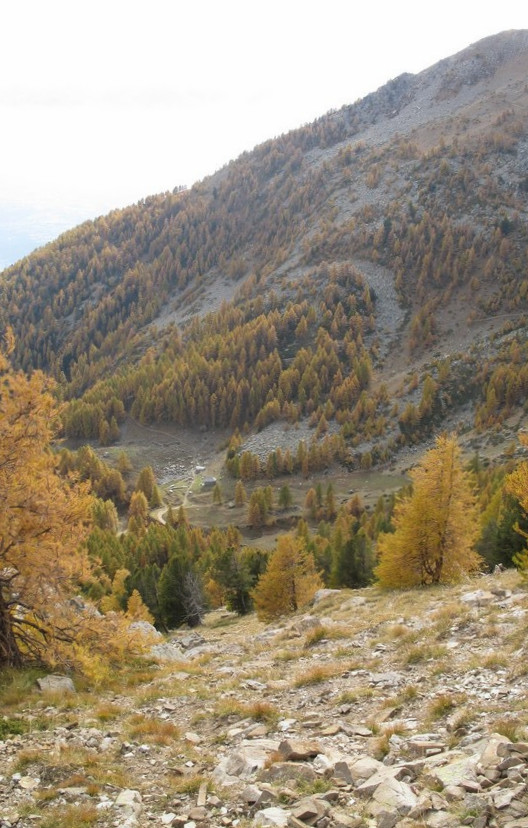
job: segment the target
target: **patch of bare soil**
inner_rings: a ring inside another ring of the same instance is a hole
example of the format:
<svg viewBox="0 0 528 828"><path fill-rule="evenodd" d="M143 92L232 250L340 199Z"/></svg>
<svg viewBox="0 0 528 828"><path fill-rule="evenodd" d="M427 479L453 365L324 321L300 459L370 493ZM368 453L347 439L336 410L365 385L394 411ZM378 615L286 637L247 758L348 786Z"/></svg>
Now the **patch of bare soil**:
<svg viewBox="0 0 528 828"><path fill-rule="evenodd" d="M193 319L219 310L223 302L232 302L239 287L239 283L217 269L212 269L199 284L195 284L181 292L177 293L152 324L160 330L172 324L180 328Z"/></svg>
<svg viewBox="0 0 528 828"><path fill-rule="evenodd" d="M148 464L153 467L159 483L165 485L180 481L187 481L191 486L197 466L207 465L216 455L231 433L219 430L186 429L168 424L156 426L145 426L129 417L122 429L121 439L117 445L105 450L105 453L110 459L124 449L130 457L135 469L140 469Z"/></svg>

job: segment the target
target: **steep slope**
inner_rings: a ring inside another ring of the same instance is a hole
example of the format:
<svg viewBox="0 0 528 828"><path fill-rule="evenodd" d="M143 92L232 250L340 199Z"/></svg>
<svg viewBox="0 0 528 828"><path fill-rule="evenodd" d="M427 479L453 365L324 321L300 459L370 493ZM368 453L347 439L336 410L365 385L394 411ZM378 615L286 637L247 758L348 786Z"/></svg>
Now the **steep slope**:
<svg viewBox="0 0 528 828"><path fill-rule="evenodd" d="M69 408L69 434L110 439L128 410L141 421L233 427L306 417L333 419L369 455L374 437L385 436L376 461L387 456L399 441L421 441L459 405L471 404L468 424L487 429L522 404L526 397L524 312L528 292L526 210L528 175L527 110L528 31L513 31L488 38L416 75L402 75L362 100L254 149L189 191L163 194L74 229L3 274L0 321L16 330L19 363L25 368L42 367L56 374L70 400L85 395L83 403ZM360 395L370 388L370 411ZM406 371L419 374L407 387ZM398 411L387 404L399 393Z"/></svg>

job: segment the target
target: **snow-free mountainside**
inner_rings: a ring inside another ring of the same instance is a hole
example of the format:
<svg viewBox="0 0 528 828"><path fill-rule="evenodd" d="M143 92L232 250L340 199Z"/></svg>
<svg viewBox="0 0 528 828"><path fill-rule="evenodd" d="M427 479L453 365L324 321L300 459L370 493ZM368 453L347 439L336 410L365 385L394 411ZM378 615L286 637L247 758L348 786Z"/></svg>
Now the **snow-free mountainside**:
<svg viewBox="0 0 528 828"><path fill-rule="evenodd" d="M0 828L104 828L274 826L333 828L528 828L528 729L526 627L528 604L528 474L526 420L528 387L528 30L493 35L417 75L402 75L365 98L253 149L189 190L176 188L77 227L0 273Z"/></svg>

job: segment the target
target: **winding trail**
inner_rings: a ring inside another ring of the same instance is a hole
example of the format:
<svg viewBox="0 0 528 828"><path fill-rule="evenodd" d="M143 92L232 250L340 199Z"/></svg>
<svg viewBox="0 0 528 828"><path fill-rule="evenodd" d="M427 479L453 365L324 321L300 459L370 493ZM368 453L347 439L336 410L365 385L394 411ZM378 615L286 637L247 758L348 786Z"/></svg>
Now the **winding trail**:
<svg viewBox="0 0 528 828"><path fill-rule="evenodd" d="M166 525L166 521L164 515L168 511L168 507L165 505L160 506L155 509L151 510L149 514L152 519L158 522L163 525Z"/></svg>

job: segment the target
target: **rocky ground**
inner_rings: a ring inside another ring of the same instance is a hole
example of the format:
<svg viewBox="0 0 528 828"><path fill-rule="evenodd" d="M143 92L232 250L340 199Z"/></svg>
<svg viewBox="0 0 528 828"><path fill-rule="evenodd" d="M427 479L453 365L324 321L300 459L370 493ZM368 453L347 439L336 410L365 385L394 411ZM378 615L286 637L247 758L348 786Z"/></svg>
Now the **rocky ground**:
<svg viewBox="0 0 528 828"><path fill-rule="evenodd" d="M251 616L242 620L222 611L213 612L198 631L180 631L157 645L155 664L125 665L111 685L95 690L6 686L1 697L5 729L26 731L0 740L0 826L60 828L94 825L98 828L252 826L418 828L493 827L528 828L528 668L526 638L528 591L515 572L483 577L452 588L382 594L374 588L353 592L325 592L309 611L268 627Z"/></svg>

